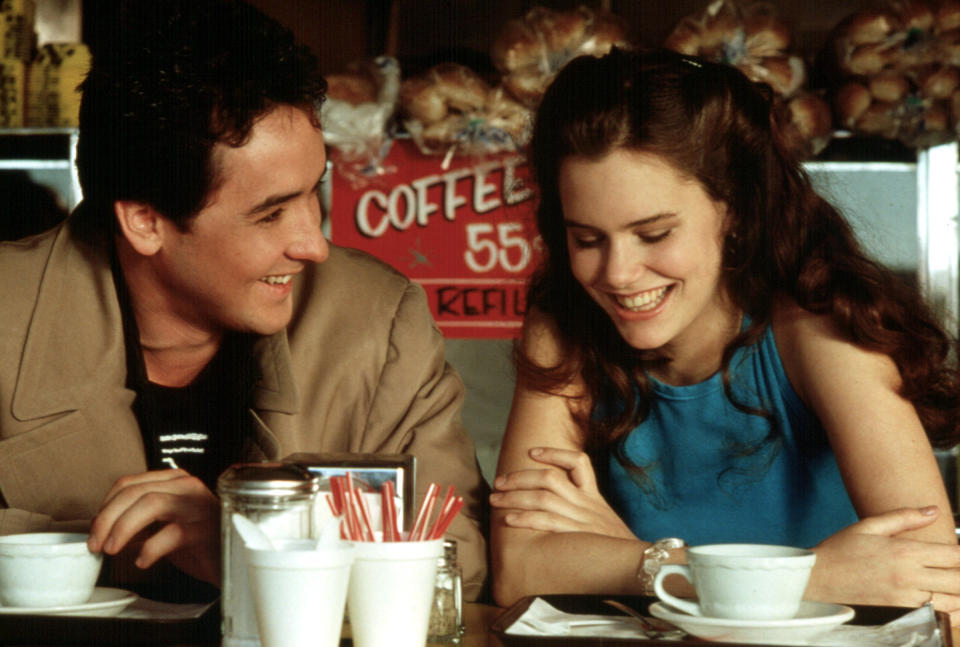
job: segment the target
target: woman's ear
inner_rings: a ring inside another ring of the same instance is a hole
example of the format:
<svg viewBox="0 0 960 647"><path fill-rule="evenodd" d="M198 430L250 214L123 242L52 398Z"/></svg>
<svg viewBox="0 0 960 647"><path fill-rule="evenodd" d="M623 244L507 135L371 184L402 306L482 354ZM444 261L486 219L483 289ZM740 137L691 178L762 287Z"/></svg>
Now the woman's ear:
<svg viewBox="0 0 960 647"><path fill-rule="evenodd" d="M145 256L150 256L157 253L161 248L163 243L161 216L151 205L143 202L124 200L114 202L114 209L120 230L123 236L134 250Z"/></svg>

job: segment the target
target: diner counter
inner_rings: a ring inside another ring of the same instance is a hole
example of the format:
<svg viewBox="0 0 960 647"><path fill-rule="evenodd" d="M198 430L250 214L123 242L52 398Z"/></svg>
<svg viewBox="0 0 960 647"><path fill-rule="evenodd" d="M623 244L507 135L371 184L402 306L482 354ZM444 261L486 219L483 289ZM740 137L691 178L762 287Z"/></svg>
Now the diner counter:
<svg viewBox="0 0 960 647"><path fill-rule="evenodd" d="M461 647L510 647L512 642L521 642L525 646L547 646L553 642L562 642L567 645L602 645L609 646L620 641L595 639L589 642L566 639L534 638L526 638L516 641L502 640L494 625L505 609L493 605L476 603L465 603L464 608L465 633ZM67 642L60 640L53 642L45 642L41 639L24 641L6 640L9 636L0 635L0 647L50 647L72 645L87 645L98 644L90 635L77 632L77 642ZM140 636L135 644L150 645L157 647L219 647L219 640L208 640L165 642L150 640L149 636ZM960 646L960 631L953 627L943 641L943 647ZM352 643L346 638L340 642L345 647ZM685 641L660 644L684 645ZM696 640L697 644L709 645L709 642ZM631 641L632 644L644 644L646 641ZM450 647L437 645L430 644L429 647Z"/></svg>

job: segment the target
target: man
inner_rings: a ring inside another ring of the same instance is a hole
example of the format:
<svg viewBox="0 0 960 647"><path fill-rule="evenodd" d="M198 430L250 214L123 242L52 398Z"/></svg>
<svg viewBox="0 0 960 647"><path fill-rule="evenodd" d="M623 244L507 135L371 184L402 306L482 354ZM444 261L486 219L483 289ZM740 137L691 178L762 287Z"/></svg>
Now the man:
<svg viewBox="0 0 960 647"><path fill-rule="evenodd" d="M472 444L460 422L463 384L443 359L443 340L432 321L422 290L370 256L330 246L322 235L318 187L327 166L318 115L325 87L312 56L282 27L245 4L228 0L133 2L112 40L99 46L83 89L77 164L85 201L64 225L42 235L0 246L0 523L0 534L89 524L91 549L127 557L150 574L171 564L194 579L216 585L220 577L219 503L214 493L217 474L234 462L279 458L299 451L410 453L417 455L419 496L430 482L454 485L467 503L448 533L458 541L467 597L477 596L485 573L485 548L479 521L485 495ZM122 581L134 577L118 558L112 573Z"/></svg>

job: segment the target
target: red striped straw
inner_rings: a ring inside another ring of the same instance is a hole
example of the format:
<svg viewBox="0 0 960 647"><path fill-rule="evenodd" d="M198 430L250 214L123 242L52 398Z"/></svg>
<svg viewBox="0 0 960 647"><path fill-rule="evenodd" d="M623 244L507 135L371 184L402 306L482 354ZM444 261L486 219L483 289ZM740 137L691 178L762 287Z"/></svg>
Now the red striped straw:
<svg viewBox="0 0 960 647"><path fill-rule="evenodd" d="M395 493L393 483L387 480L381 488L382 498L382 509L384 536L385 541L401 541L402 537L399 529L395 501Z"/></svg>
<svg viewBox="0 0 960 647"><path fill-rule="evenodd" d="M446 511L448 511L451 504L454 499L454 486L450 485L447 490L436 521L439 521ZM426 525L422 531L422 539L430 539L433 532L432 529L428 531ZM436 523L435 521L434 527L436 527Z"/></svg>
<svg viewBox="0 0 960 647"><path fill-rule="evenodd" d="M356 489L353 492L355 502L359 511L358 519L361 521L361 537L369 541L375 541L375 537L370 513L362 492Z"/></svg>
<svg viewBox="0 0 960 647"><path fill-rule="evenodd" d="M381 486L380 494L381 502L381 523L383 530L381 539L385 542L393 542L395 539L392 533L392 527L390 523L389 498L389 480Z"/></svg>
<svg viewBox="0 0 960 647"><path fill-rule="evenodd" d="M430 532L427 538L428 540L439 539L443 537L456 515L464 505L464 501L462 497L456 496L451 502L449 506L446 510L442 509L433 528Z"/></svg>
<svg viewBox="0 0 960 647"><path fill-rule="evenodd" d="M431 483L427 490L413 526L408 536L408 540L422 540L424 530L432 512L437 495L438 488L435 483Z"/></svg>

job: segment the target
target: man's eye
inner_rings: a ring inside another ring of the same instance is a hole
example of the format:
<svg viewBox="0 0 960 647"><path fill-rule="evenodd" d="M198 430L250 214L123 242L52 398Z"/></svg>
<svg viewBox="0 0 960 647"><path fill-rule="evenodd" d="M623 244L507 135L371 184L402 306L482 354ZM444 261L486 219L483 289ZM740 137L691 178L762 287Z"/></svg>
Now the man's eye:
<svg viewBox="0 0 960 647"><path fill-rule="evenodd" d="M263 224L268 224L272 222L276 221L282 216L284 209L278 209L265 216L258 220L258 223Z"/></svg>

